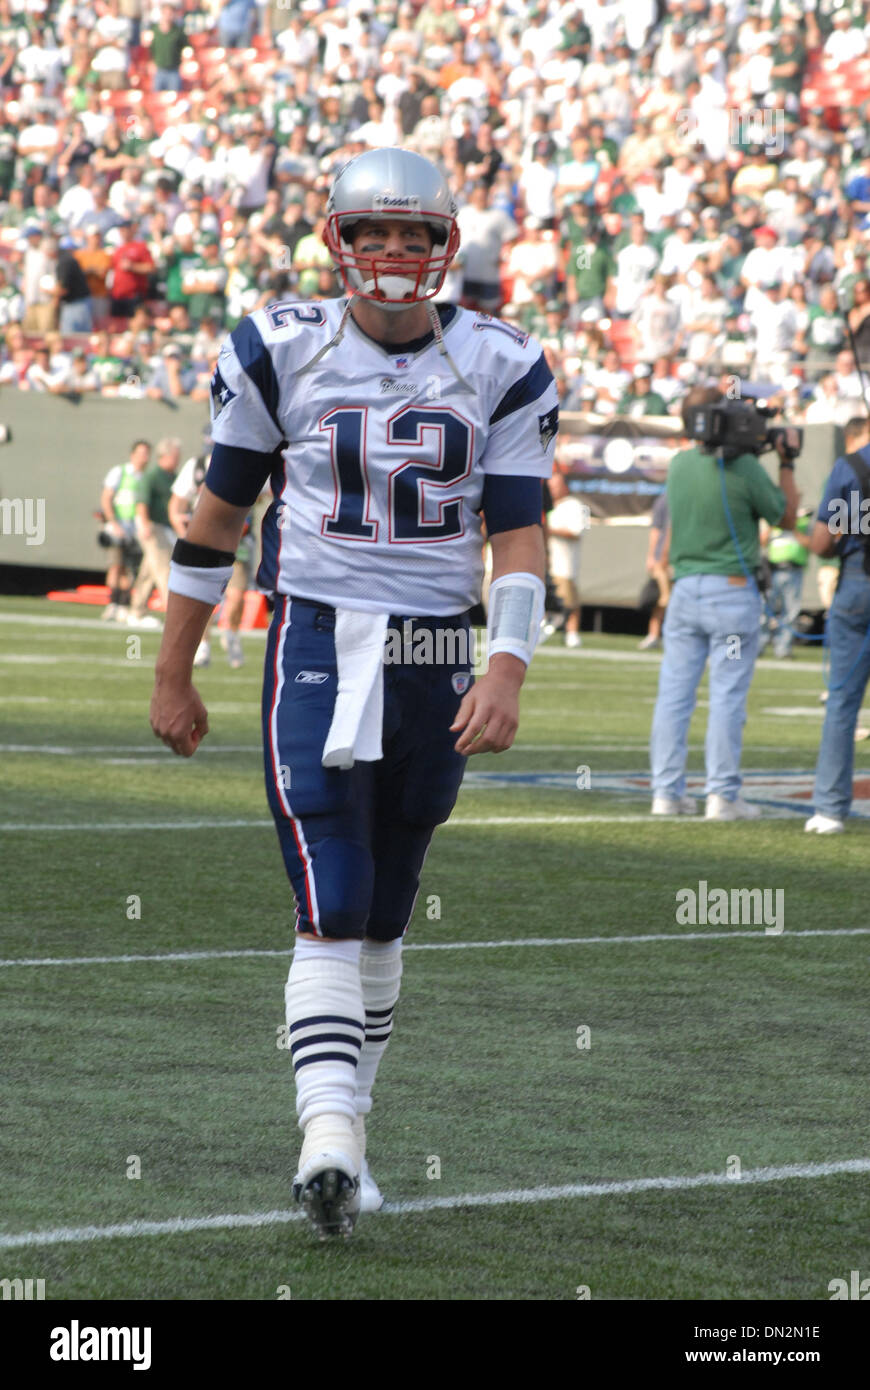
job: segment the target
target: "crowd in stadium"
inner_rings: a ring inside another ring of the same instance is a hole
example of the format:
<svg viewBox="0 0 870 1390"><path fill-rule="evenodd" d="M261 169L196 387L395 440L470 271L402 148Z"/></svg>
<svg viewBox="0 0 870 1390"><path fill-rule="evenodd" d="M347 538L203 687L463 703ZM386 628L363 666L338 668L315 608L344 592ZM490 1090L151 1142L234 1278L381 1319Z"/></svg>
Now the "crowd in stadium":
<svg viewBox="0 0 870 1390"><path fill-rule="evenodd" d="M849 349L849 325L862 352L870 337L870 143L865 104L870 96L870 6L859 0L610 0L568 4L489 0L466 6L418 0L291 0L193 0L179 6L132 0L0 0L0 384L38 392L205 399L221 340L247 312L273 299L332 296L340 291L321 237L329 180L348 158L370 146L401 144L440 161L459 203L462 247L440 296L513 319L541 338L567 407L605 414L673 414L690 385L736 376L766 384L796 422L845 423L862 388Z"/></svg>

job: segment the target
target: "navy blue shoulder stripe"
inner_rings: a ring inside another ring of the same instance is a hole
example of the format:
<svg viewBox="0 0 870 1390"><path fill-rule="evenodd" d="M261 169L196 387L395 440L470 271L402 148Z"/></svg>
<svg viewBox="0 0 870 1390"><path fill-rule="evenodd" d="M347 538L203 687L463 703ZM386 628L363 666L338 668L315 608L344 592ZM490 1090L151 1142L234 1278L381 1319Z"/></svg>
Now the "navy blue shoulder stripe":
<svg viewBox="0 0 870 1390"><path fill-rule="evenodd" d="M491 426L533 401L538 400L553 380L553 375L542 352L530 370L509 388L489 420Z"/></svg>
<svg viewBox="0 0 870 1390"><path fill-rule="evenodd" d="M244 317L231 334L231 339L240 363L250 380L257 388L268 412L283 440L284 432L278 417L279 388L274 366L270 353L252 318Z"/></svg>

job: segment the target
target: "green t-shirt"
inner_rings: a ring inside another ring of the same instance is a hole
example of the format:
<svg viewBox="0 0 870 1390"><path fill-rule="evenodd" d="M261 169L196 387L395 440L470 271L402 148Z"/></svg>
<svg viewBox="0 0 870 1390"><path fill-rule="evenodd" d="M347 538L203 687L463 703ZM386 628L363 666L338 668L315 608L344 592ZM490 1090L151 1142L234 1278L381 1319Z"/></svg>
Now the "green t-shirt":
<svg viewBox="0 0 870 1390"><path fill-rule="evenodd" d="M222 323L225 311L225 290L227 271L219 262L211 261L201 253L185 261L185 272L195 276L199 272L204 272L205 278L214 284L214 289L207 291L195 291L186 296L187 305L191 322L198 324L211 312L219 314Z"/></svg>
<svg viewBox="0 0 870 1390"><path fill-rule="evenodd" d="M846 325L844 317L838 313L829 313L817 305L809 308L809 325L808 338L812 346L831 356L835 355L844 344L846 337Z"/></svg>
<svg viewBox="0 0 870 1390"><path fill-rule="evenodd" d="M779 522L786 508L786 498L753 454L744 454L720 467L715 456L695 448L677 452L668 469L667 496L671 525L670 557L676 580L694 574L742 575L745 571L734 545L723 499L723 480L733 526L746 567L753 572L759 560L758 520L762 517L774 526Z"/></svg>
<svg viewBox="0 0 870 1390"><path fill-rule="evenodd" d="M644 416L662 416L667 414L667 407L665 401L656 391L652 390L641 396L629 390L624 394L617 407L617 414L635 417Z"/></svg>
<svg viewBox="0 0 870 1390"><path fill-rule="evenodd" d="M183 49L188 44L184 29L177 25L171 25L168 32L163 32L159 27L155 26L149 56L159 70L177 70L180 64Z"/></svg>
<svg viewBox="0 0 870 1390"><path fill-rule="evenodd" d="M157 464L152 464L142 475L136 490L136 503L145 503L150 519L155 525L169 526L169 499L176 473L162 468Z"/></svg>
<svg viewBox="0 0 870 1390"><path fill-rule="evenodd" d="M569 270L574 280L578 300L603 297L609 277L615 274L616 266L609 253L588 236L588 232L575 224L567 230L563 243L569 248Z"/></svg>

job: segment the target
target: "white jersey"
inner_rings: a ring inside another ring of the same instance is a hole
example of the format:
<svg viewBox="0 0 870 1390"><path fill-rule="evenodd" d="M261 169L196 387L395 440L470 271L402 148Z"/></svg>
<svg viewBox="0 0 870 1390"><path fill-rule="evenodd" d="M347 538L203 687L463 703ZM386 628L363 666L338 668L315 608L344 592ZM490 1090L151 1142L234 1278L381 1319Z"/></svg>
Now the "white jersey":
<svg viewBox="0 0 870 1390"><path fill-rule="evenodd" d="M438 617L462 613L478 601L483 570L480 509L487 475L546 479L551 474L558 415L557 387L539 345L515 327L484 315L442 305L443 340L464 386L430 334L401 348L381 346L347 317L343 336L309 371L301 371L336 335L346 300L272 304L245 317L222 346L212 383L212 437L215 443L271 455L273 500L263 524L263 561L258 579L262 589L362 611Z"/></svg>

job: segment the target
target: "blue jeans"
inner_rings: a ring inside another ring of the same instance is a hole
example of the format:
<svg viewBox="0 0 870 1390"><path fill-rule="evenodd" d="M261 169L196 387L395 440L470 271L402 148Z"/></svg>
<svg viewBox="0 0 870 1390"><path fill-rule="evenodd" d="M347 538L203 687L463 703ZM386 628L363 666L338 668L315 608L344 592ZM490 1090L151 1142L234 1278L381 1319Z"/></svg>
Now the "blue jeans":
<svg viewBox="0 0 870 1390"><path fill-rule="evenodd" d="M861 703L870 673L870 578L863 571L863 556L860 551L847 557L843 563L843 575L828 617L829 669L829 694L816 768L813 801L815 812L838 819L845 819L851 806L854 754L854 735Z"/></svg>
<svg viewBox="0 0 870 1390"><path fill-rule="evenodd" d="M799 614L804 572L804 567L786 566L772 569L770 589L768 595L768 605L772 615L768 620L766 638L772 638L774 654L778 657L789 656L796 634L796 622Z"/></svg>
<svg viewBox="0 0 870 1390"><path fill-rule="evenodd" d="M755 583L729 584L727 576L700 574L679 579L674 585L663 625L664 651L651 736L652 787L654 795L676 798L684 795L689 726L695 706L697 689L708 659L710 663L709 706L705 750L707 795L716 794L734 801L741 787L740 763L747 697L758 649L761 600Z"/></svg>
<svg viewBox="0 0 870 1390"><path fill-rule="evenodd" d="M59 332L64 333L79 333L90 332L93 326L92 303L91 298L60 305L59 317Z"/></svg>
<svg viewBox="0 0 870 1390"><path fill-rule="evenodd" d="M182 79L179 70L157 68L155 72L153 82L153 92L171 91L180 92L182 88Z"/></svg>

